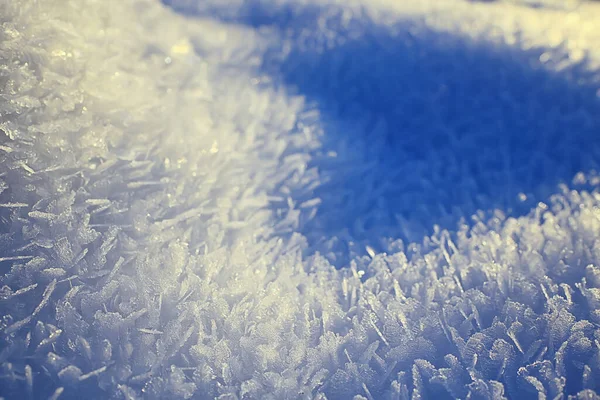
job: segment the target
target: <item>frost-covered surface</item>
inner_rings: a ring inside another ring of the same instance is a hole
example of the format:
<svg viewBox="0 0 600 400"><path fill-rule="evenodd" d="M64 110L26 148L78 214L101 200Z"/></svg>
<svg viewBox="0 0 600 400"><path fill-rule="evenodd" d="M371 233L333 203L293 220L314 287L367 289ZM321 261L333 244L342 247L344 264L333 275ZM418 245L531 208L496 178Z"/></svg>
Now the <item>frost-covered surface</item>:
<svg viewBox="0 0 600 400"><path fill-rule="evenodd" d="M154 0L0 0L0 398L179 399L292 399L597 398L600 391L600 191L600 97L598 4L582 3L577 7L526 7L514 2L475 3L456 0L415 2L299 0L248 1Z"/></svg>

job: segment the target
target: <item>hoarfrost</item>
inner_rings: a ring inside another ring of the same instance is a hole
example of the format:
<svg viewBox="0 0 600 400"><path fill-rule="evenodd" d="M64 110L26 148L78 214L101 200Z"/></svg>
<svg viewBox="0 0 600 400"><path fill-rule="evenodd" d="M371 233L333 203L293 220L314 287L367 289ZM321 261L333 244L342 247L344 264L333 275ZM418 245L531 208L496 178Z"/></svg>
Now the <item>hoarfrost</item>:
<svg viewBox="0 0 600 400"><path fill-rule="evenodd" d="M280 398L355 399L568 397L595 398L600 390L600 208L598 161L597 53L591 45L600 41L594 22L600 12L588 3L567 14L505 3L482 5L459 1L410 3L279 0L255 2L167 1L172 9L156 0L78 2L21 0L1 3L0 55L0 398ZM557 47L555 26L564 27L565 48ZM580 60L581 47L591 51L585 62Z"/></svg>

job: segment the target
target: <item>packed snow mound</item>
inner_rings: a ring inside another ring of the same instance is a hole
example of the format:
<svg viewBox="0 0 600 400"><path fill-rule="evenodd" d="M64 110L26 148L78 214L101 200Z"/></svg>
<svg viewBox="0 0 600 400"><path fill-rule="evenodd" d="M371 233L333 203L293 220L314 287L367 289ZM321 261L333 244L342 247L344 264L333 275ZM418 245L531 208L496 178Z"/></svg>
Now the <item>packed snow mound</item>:
<svg viewBox="0 0 600 400"><path fill-rule="evenodd" d="M415 2L299 0L246 1L156 0L0 0L0 399L104 399L255 399L600 398L600 190L600 95L598 5L591 3L548 7L510 2L476 3L456 0Z"/></svg>

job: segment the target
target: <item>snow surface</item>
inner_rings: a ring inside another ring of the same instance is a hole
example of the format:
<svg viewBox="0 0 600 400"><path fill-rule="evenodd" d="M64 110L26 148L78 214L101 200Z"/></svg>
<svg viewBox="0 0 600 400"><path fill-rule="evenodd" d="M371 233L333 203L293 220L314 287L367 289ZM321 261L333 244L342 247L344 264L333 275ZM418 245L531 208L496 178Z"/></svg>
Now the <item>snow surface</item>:
<svg viewBox="0 0 600 400"><path fill-rule="evenodd" d="M419 0L270 0L47 0L0 0L0 398L5 399L468 399L600 399L600 134L600 5L592 2Z"/></svg>

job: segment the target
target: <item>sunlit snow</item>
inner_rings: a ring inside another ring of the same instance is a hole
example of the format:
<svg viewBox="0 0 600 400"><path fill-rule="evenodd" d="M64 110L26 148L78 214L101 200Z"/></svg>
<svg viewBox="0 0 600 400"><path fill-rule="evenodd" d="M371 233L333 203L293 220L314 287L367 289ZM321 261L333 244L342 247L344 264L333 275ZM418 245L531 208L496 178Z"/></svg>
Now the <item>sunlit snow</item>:
<svg viewBox="0 0 600 400"><path fill-rule="evenodd" d="M592 1L327 0L0 0L0 399L526 399L600 399L600 100L600 3Z"/></svg>

